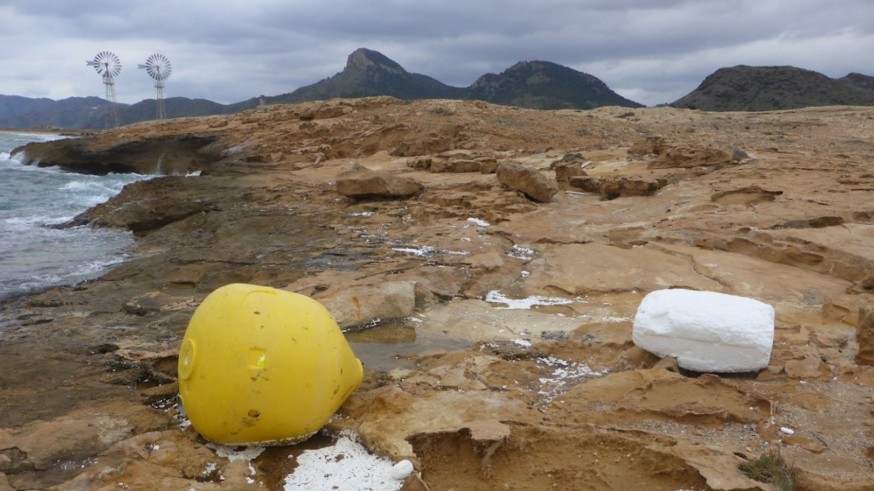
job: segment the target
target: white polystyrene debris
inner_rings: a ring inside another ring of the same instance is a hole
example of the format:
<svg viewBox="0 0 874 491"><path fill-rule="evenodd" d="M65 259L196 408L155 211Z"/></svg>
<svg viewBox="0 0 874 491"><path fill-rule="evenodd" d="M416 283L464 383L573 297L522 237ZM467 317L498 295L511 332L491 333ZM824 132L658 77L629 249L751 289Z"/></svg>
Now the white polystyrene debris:
<svg viewBox="0 0 874 491"><path fill-rule="evenodd" d="M633 322L633 342L639 347L662 357L669 356L677 358L679 366L685 369L702 372L733 373L755 371L766 367L769 361L774 337L774 309L769 305L750 298L712 292L677 289L652 291L644 298L639 306Z"/></svg>
<svg viewBox="0 0 874 491"><path fill-rule="evenodd" d="M467 219L468 222L472 223L481 227L487 227L491 224L490 223L484 220L472 217Z"/></svg>
<svg viewBox="0 0 874 491"><path fill-rule="evenodd" d="M414 471L414 467L410 460L404 459L395 464L392 468L391 473L391 477L396 480L403 481Z"/></svg>
<svg viewBox="0 0 874 491"><path fill-rule="evenodd" d="M242 447L242 449L238 450L234 447L212 443L207 443L206 446L214 450L216 454L220 457L226 458L231 461L250 461L258 457L266 449L265 447L251 446Z"/></svg>
<svg viewBox="0 0 874 491"><path fill-rule="evenodd" d="M357 490L369 490L392 491L399 490L404 482L393 478L393 464L391 460L370 454L365 447L358 442L353 434L343 434L332 446L311 450L306 450L296 458L297 466L292 474L286 476L284 487L285 491L304 490L310 491Z"/></svg>
<svg viewBox="0 0 874 491"><path fill-rule="evenodd" d="M793 435L795 431L793 429L786 427L781 427L780 430L783 433L787 435Z"/></svg>
<svg viewBox="0 0 874 491"><path fill-rule="evenodd" d="M566 305L573 303L574 300L556 297L532 296L521 299L512 299L504 295L496 290L494 290L487 293L484 300L489 303L496 303L508 305L503 309L529 309L534 306Z"/></svg>

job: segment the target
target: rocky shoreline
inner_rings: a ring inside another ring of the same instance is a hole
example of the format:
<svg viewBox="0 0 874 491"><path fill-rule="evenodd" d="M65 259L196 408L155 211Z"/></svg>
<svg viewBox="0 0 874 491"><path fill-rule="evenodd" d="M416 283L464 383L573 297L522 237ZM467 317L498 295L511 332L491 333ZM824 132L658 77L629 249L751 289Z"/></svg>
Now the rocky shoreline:
<svg viewBox="0 0 874 491"><path fill-rule="evenodd" d="M374 454L413 460L419 474L409 478L404 489L772 489L738 472L737 466L774 448L797 469L800 489L870 489L874 484L873 320L865 315L874 305L874 108L836 107L761 113L710 113L669 108L537 111L450 100L406 102L380 97L264 107L231 116L187 118L132 125L78 139L24 147L28 160L82 172L132 171L167 175L127 186L121 194L77 218L77 223L126 228L136 234L135 258L96 280L6 301L0 316L0 489L278 489L301 449L325 441L326 435L302 446L271 448L249 462L222 457L183 423L176 405L176 355L193 308L213 289L232 282L262 284L310 295L329 307L365 366L365 383L347 402L327 430L353 429ZM689 373L632 345L631 320L645 293L672 286L749 296L773 306L778 314L771 363L759 373L731 375Z"/></svg>

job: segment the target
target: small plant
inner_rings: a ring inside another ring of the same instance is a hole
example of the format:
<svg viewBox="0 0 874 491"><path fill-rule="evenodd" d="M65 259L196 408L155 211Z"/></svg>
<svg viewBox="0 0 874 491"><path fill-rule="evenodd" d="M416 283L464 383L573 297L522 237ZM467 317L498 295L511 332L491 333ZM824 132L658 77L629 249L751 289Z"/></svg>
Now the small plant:
<svg viewBox="0 0 874 491"><path fill-rule="evenodd" d="M778 491L794 491L796 487L795 469L782 458L776 450L769 450L757 459L743 463L738 466L739 470L752 479L762 482L773 484Z"/></svg>
<svg viewBox="0 0 874 491"><path fill-rule="evenodd" d="M453 110L445 107L439 106L441 107L436 107L429 109L429 113L439 116L451 116L455 114Z"/></svg>

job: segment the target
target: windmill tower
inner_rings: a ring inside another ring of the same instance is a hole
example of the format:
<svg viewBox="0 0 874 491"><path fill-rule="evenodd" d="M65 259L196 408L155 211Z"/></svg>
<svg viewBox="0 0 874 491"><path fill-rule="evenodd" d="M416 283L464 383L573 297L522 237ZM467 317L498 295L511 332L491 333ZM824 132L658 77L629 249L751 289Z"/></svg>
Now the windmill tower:
<svg viewBox="0 0 874 491"><path fill-rule="evenodd" d="M139 64L138 68L146 70L148 75L155 81L154 84L157 92L156 99L156 119L162 120L166 118L163 90L164 86L164 82L169 76L171 72L171 65L169 60L162 54L153 54L146 59L146 64Z"/></svg>
<svg viewBox="0 0 874 491"><path fill-rule="evenodd" d="M86 65L91 66L101 75L106 91L106 99L110 104L109 111L107 112L106 127L117 127L119 123L116 95L114 83L114 79L120 74L121 68L121 63L119 57L110 51L101 51L95 56L93 60L86 61Z"/></svg>

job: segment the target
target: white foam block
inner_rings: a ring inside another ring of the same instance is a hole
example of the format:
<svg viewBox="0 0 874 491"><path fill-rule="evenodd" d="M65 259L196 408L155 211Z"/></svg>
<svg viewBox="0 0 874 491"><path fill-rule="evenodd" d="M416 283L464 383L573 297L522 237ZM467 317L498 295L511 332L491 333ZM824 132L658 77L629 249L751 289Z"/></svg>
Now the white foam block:
<svg viewBox="0 0 874 491"><path fill-rule="evenodd" d="M730 373L756 371L766 367L769 361L774 337L774 322L775 316L773 307L754 299L720 293L679 289L667 289L652 292L645 296L638 308L633 324L633 342L641 348L661 357L669 356L677 358L679 366L685 369L701 372Z"/></svg>

